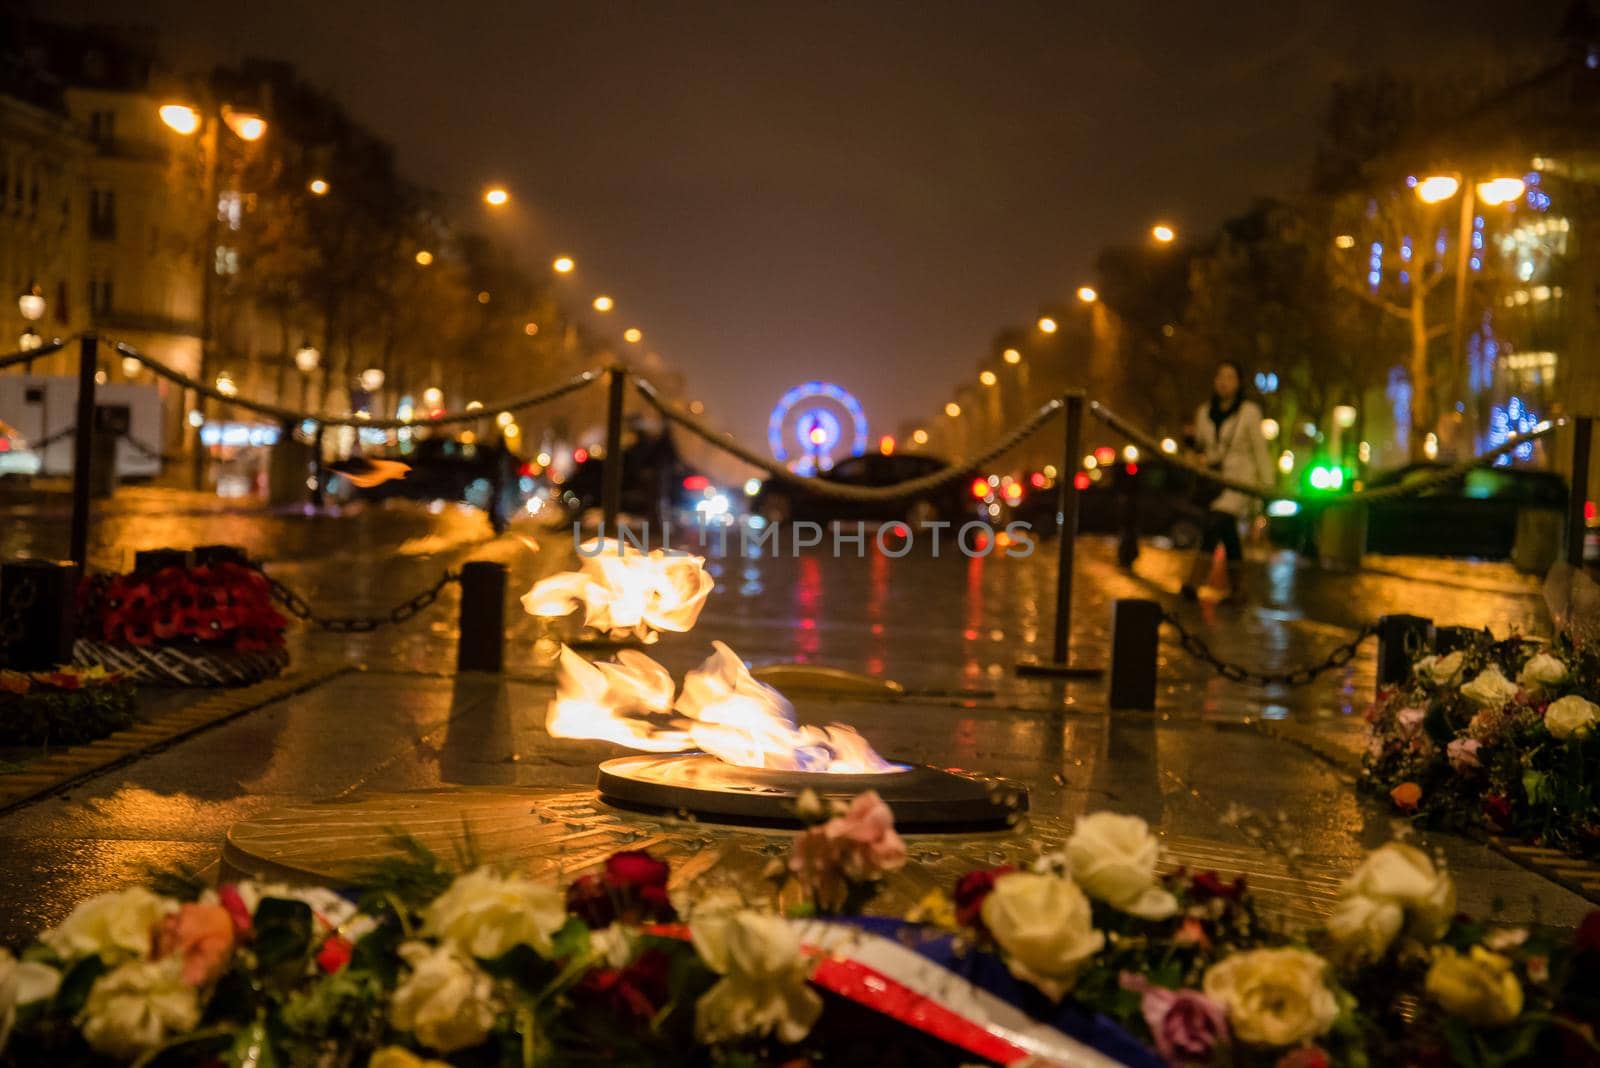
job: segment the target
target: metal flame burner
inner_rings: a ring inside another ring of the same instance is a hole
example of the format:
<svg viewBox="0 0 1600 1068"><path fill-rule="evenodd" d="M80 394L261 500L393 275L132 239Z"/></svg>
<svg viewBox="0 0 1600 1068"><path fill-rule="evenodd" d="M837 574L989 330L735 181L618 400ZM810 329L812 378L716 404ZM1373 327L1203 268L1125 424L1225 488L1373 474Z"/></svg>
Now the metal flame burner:
<svg viewBox="0 0 1600 1068"><path fill-rule="evenodd" d="M1029 807L1026 788L1005 781L925 766L910 766L900 771L878 774L835 774L756 769L731 765L703 753L625 756L599 764L597 783L602 799L621 808L690 816L707 821L767 826L801 826L792 812L797 798L808 787L824 798L848 799L866 790L875 790L894 809L897 828L913 832L1003 829L1014 825Z"/></svg>

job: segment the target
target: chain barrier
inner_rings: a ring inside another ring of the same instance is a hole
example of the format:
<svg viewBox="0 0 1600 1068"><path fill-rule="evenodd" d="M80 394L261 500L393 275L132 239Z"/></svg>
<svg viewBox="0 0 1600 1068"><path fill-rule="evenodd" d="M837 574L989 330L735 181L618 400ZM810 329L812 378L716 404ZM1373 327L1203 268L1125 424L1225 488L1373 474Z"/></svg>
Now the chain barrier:
<svg viewBox="0 0 1600 1068"><path fill-rule="evenodd" d="M42 451L59 441L74 435L76 431L76 426L69 426L45 437L36 442L28 442L28 450L36 452Z"/></svg>
<svg viewBox="0 0 1600 1068"><path fill-rule="evenodd" d="M599 369L589 369L553 386L471 409L463 409L419 419L373 418L306 412L223 392L167 365L125 343L117 342L112 347L122 356L134 359L158 376L218 402L249 410L281 422L298 423L309 421L324 426L346 426L384 430L455 425L493 417L498 411L514 412L546 403L583 388L598 380L604 372Z"/></svg>
<svg viewBox="0 0 1600 1068"><path fill-rule="evenodd" d="M1348 665L1365 641L1379 632L1376 624L1366 624L1353 638L1330 651L1321 661L1283 672L1261 672L1223 660L1213 652L1204 638L1188 629L1178 617L1164 608L1160 608L1161 619L1176 631L1181 647L1191 655L1205 663L1223 677L1234 682L1266 686L1280 685L1292 687L1308 684L1324 673Z"/></svg>
<svg viewBox="0 0 1600 1068"><path fill-rule="evenodd" d="M166 463L179 463L185 458L164 453L125 432L121 436L124 441L136 451L151 459Z"/></svg>
<svg viewBox="0 0 1600 1068"><path fill-rule="evenodd" d="M1063 406L1062 400L1054 399L1042 406L1026 421L983 453L947 466L931 474L880 487L862 487L814 477L802 476L740 444L729 436L716 431L660 397L655 387L646 380L634 378L635 389L664 417L678 424L716 448L786 484L826 498L859 502L897 501L927 493L963 478L1019 445L1049 422Z"/></svg>
<svg viewBox="0 0 1600 1068"><path fill-rule="evenodd" d="M449 585L460 581L460 572L447 570L434 585L412 596L385 613L368 616L326 616L318 614L304 597L277 579L263 572L273 596L290 615L319 629L332 633L370 633L382 626L403 623L435 603L442 592Z"/></svg>
<svg viewBox="0 0 1600 1068"><path fill-rule="evenodd" d="M1406 482L1370 490L1361 490L1335 497L1324 496L1310 497L1280 492L1256 484L1228 478L1214 469L1178 454L1166 452L1156 438L1098 402L1090 401L1090 413L1111 429L1165 462L1181 468L1211 483L1255 498L1292 501L1300 505L1321 505L1356 502L1365 503L1413 495L1459 479L1475 468L1489 463L1529 442L1541 438L1566 425L1565 418L1546 421L1527 433L1514 436L1501 445L1476 456Z"/></svg>
<svg viewBox="0 0 1600 1068"><path fill-rule="evenodd" d="M4 370L17 365L27 364L34 360L49 356L62 349L78 335L65 338L55 338L35 349L17 352L0 357L0 370Z"/></svg>

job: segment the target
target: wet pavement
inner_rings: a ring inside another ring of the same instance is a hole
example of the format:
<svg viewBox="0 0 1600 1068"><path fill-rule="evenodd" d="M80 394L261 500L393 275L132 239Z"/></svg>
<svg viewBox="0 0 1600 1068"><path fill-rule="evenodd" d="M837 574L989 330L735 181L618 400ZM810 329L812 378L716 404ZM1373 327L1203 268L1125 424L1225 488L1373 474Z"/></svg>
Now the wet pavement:
<svg viewBox="0 0 1600 1068"><path fill-rule="evenodd" d="M866 556L834 559L813 551L749 559L709 552L718 587L692 635L669 635L650 652L677 673L696 665L718 638L754 664L795 661L840 667L900 681L910 692L897 700L795 696L802 719L851 722L894 758L982 770L1027 783L1036 813L1063 817L1102 807L1140 813L1165 835L1176 856L1196 865L1245 856L1252 871L1303 869L1324 888L1359 852L1391 834L1390 813L1355 793L1349 773L1312 751L1358 752L1373 683L1372 642L1349 664L1296 691L1231 684L1185 654L1164 627L1156 713L1106 713L1103 680L1057 682L1019 678L1014 665L1049 654L1055 569L1051 542L1027 559L913 554L896 560L869 551ZM622 752L611 745L553 740L542 729L553 640L573 627L536 622L508 604L507 678L453 676L459 595L453 586L417 619L360 636L295 630L291 646L299 663L359 662L367 668L213 729L58 796L0 815L0 847L10 855L0 911L8 938L60 916L77 898L135 877L148 865L213 869L228 826L288 801L445 785L589 786L596 761ZM1131 572L1116 567L1109 542L1081 540L1072 632L1075 660L1105 664L1111 603L1124 596L1159 599L1225 657L1260 670L1279 670L1318 660L1379 613L1404 611L1507 631L1548 632L1538 582L1498 565L1374 558L1359 575L1330 575L1284 554L1261 554L1249 567L1250 598L1241 605L1195 606L1174 596L1189 561L1176 552L1146 549ZM117 501L96 534L96 560L122 564L136 548L232 541L246 545L320 610L341 614L384 611L468 559L499 559L512 571L510 598L573 561L570 533L523 525L496 539L478 512L399 506L311 516L205 505L171 517L153 499ZM1569 926L1588 903L1478 844L1436 835L1456 870L1464 908L1483 911L1502 901L1506 918ZM51 553L57 520L43 513L0 532L5 552Z"/></svg>

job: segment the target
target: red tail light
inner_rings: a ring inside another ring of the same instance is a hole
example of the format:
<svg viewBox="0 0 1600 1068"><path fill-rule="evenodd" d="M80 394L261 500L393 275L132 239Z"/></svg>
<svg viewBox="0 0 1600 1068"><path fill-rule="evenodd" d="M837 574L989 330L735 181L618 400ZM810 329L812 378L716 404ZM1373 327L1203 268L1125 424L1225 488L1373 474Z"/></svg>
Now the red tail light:
<svg viewBox="0 0 1600 1068"><path fill-rule="evenodd" d="M970 490L974 498L981 500L989 496L991 488L985 478L979 477L974 479L970 486Z"/></svg>
<svg viewBox="0 0 1600 1068"><path fill-rule="evenodd" d="M1079 471L1074 477L1074 485L1077 490L1087 490L1091 483L1091 479L1087 472Z"/></svg>
<svg viewBox="0 0 1600 1068"><path fill-rule="evenodd" d="M684 489L691 492L699 492L705 490L709 485L709 479L705 476L696 474L685 477L682 484Z"/></svg>

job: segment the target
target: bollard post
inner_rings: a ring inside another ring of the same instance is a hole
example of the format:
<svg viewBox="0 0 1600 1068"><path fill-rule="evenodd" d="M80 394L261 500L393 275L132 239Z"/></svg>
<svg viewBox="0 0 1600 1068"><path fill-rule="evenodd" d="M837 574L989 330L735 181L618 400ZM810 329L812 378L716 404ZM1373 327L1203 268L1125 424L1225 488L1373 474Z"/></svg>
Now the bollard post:
<svg viewBox="0 0 1600 1068"><path fill-rule="evenodd" d="M1075 562L1075 539L1079 523L1079 503L1077 487L1073 474L1079 467L1085 399L1083 392L1074 390L1063 395L1064 422L1063 457L1058 484L1058 570L1051 663L1018 664L1018 674L1066 677L1094 677L1102 673L1102 669L1091 667L1075 667L1070 664L1071 603Z"/></svg>
<svg viewBox="0 0 1600 1068"><path fill-rule="evenodd" d="M69 558L81 569L86 569L91 486L90 473L93 451L96 402L97 336L90 331L80 338L72 492L72 505L69 540Z"/></svg>
<svg viewBox="0 0 1600 1068"><path fill-rule="evenodd" d="M315 508L321 508L324 503L324 426L319 422L316 427L313 444L312 473L312 483L310 495L310 503Z"/></svg>
<svg viewBox="0 0 1600 1068"><path fill-rule="evenodd" d="M1571 567L1583 568L1587 522L1586 512L1594 419L1586 415L1573 418L1574 433L1567 519L1566 558Z"/></svg>
<svg viewBox="0 0 1600 1068"><path fill-rule="evenodd" d="M1404 685L1410 678L1413 664L1423 650L1432 644L1433 621L1424 617L1402 614L1380 616L1378 623L1378 640L1376 686L1379 693L1390 687Z"/></svg>
<svg viewBox="0 0 1600 1068"><path fill-rule="evenodd" d="M605 451L602 471L602 527L600 533L602 539L609 531L613 537L618 537L617 518L620 511L623 468L622 433L627 369L619 364L610 367L607 409Z"/></svg>
<svg viewBox="0 0 1600 1068"><path fill-rule="evenodd" d="M458 671L500 672L503 667L504 629L504 602L508 571L503 564L491 561L470 561L463 566L460 579L461 593L458 653Z"/></svg>
<svg viewBox="0 0 1600 1068"><path fill-rule="evenodd" d="M1108 695L1108 705L1113 710L1132 710L1153 711L1156 703L1160 608L1156 602L1144 599L1118 599L1113 606Z"/></svg>
<svg viewBox="0 0 1600 1068"><path fill-rule="evenodd" d="M190 565L192 558L191 551L169 548L136 551L134 566L134 573L152 573L168 567L186 568Z"/></svg>
<svg viewBox="0 0 1600 1068"><path fill-rule="evenodd" d="M69 561L17 560L0 564L0 663L12 670L25 671L48 670L71 661L74 641L74 616L79 568Z"/></svg>
<svg viewBox="0 0 1600 1068"><path fill-rule="evenodd" d="M227 563L249 566L249 557L245 550L237 546L222 544L196 546L193 551L195 563L199 566L208 566Z"/></svg>

